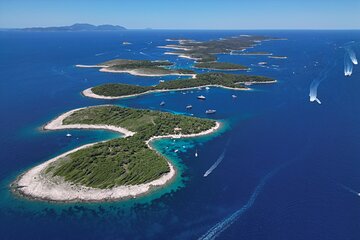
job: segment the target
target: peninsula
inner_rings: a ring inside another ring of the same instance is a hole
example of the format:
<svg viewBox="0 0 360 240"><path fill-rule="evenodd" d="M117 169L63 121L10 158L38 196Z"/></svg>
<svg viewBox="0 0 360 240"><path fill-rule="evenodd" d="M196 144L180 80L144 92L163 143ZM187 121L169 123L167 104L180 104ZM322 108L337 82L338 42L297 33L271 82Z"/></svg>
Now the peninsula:
<svg viewBox="0 0 360 240"><path fill-rule="evenodd" d="M202 74L197 74L195 78L180 80L173 80L162 82L154 86L142 86L116 83L105 84L87 89L83 91L83 95L88 97L104 99L115 99L129 97L156 92L173 91L186 90L195 88L212 86L225 88L239 90L245 90L250 89L244 85L260 83L273 83L277 80L261 76L252 76L236 74L214 73L206 73Z"/></svg>
<svg viewBox="0 0 360 240"><path fill-rule="evenodd" d="M19 194L31 198L53 201L73 202L84 201L109 201L138 196L144 194L153 188L162 186L169 182L175 175L175 167L151 147L151 140L162 138L171 138L194 137L211 133L219 129L221 123L208 119L204 119L148 110L140 110L106 105L77 109L65 113L44 126L48 130L79 128L94 129L106 129L122 133L125 137L102 142L86 145L63 154L33 168L18 177L12 185L12 189Z"/></svg>
<svg viewBox="0 0 360 240"><path fill-rule="evenodd" d="M138 76L147 76L152 77L172 75L182 75L195 77L195 72L191 70L185 69L171 69L167 67L174 65L172 62L166 61L137 60L119 59L115 59L113 60L94 65L76 65L76 67L85 68L100 68L100 72L123 73L127 73Z"/></svg>

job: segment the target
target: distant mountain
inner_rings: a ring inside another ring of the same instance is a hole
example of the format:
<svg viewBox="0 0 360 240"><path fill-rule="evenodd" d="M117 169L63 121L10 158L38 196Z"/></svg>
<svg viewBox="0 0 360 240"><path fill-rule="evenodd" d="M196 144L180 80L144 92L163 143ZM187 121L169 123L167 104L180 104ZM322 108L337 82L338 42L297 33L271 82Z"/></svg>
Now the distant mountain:
<svg viewBox="0 0 360 240"><path fill-rule="evenodd" d="M97 26L89 24L83 23L78 23L70 26L50 27L34 27L28 28L16 29L14 30L29 31L39 31L43 32L58 31L119 31L126 30L126 28L121 26L115 25L99 25Z"/></svg>

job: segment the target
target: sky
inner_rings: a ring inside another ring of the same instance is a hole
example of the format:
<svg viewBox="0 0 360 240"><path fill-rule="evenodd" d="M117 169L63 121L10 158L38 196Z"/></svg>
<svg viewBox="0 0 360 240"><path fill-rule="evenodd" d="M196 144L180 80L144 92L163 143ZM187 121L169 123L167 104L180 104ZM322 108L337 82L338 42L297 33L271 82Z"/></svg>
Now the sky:
<svg viewBox="0 0 360 240"><path fill-rule="evenodd" d="M106 24L120 25L130 29L141 29L145 28L162 29L360 29L360 0L179 0L175 1L169 0L70 0L0 0L0 28L16 28L42 26L59 26L70 25L75 23Z"/></svg>

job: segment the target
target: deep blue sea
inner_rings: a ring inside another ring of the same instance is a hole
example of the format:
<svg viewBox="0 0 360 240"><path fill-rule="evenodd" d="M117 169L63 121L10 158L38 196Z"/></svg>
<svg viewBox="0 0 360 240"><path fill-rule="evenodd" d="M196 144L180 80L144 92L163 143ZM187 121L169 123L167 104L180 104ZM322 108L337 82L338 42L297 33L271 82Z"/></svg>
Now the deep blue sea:
<svg viewBox="0 0 360 240"><path fill-rule="evenodd" d="M0 32L0 154L0 239L212 239L283 240L360 240L360 167L360 65L354 66L352 77L344 77L344 45L350 41L360 42L360 31L129 31L119 32L61 32L45 33L23 32ZM104 131L74 130L68 131L42 131L41 126L63 112L76 108L100 104L114 104L128 107L153 109L222 120L226 127L218 134L195 139L157 141L154 145L175 164L180 174L171 184L144 197L126 201L99 203L58 204L28 200L12 195L8 185L22 172L59 154L84 144L119 137L116 133ZM155 85L161 80L170 80L177 77L138 77L126 74L101 73L96 69L78 69L75 64L95 64L115 58L135 59L168 60L175 62L177 67L192 68L193 61L162 54L166 51L156 46L168 44L166 38L186 38L200 41L235 36L241 34L263 35L289 39L285 41L266 41L252 50L268 51L289 59L271 59L265 56L219 55L219 61L227 61L251 66L251 71L238 73L262 75L277 79L278 83L253 86L253 91L237 91L214 88L200 90L154 94L124 100L98 100L84 97L79 93L84 89L107 82L146 85ZM309 87L314 80L322 80L317 91L322 104L309 101ZM206 177L202 176L220 158L221 163ZM206 109L217 109L216 115L206 116ZM196 95L206 95L206 101L196 101ZM191 112L184 110L187 104L193 104ZM161 101L167 102L163 108L158 105ZM131 45L122 45L123 41L131 42ZM268 65L258 65L265 60ZM199 157L193 156L197 150ZM354 50L360 55L359 48ZM72 137L65 137L70 132Z"/></svg>

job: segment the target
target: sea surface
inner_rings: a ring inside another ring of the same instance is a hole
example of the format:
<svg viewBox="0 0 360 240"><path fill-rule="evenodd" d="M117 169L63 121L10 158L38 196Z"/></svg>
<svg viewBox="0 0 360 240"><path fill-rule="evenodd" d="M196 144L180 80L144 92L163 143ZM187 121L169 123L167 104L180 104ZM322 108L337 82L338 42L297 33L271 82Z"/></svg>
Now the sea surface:
<svg viewBox="0 0 360 240"><path fill-rule="evenodd" d="M129 31L119 32L51 32L0 32L0 127L0 239L195 239L300 240L308 239L360 240L360 167L360 66L355 64L352 76L344 77L344 45L352 41L360 43L360 31ZM153 144L176 165L179 174L171 184L140 198L116 202L59 204L29 200L15 196L8 186L22 172L57 155L87 143L121 137L111 132L94 130L42 131L41 126L60 114L75 108L101 104L114 104L127 107L152 109L221 120L225 127L217 134L195 139L160 140ZM275 55L287 56L287 59L271 59L266 56L219 55L219 61L227 61L251 66L251 71L239 71L234 73L262 75L277 79L278 83L252 86L253 91L236 91L216 88L179 92L160 93L122 100L100 100L83 97L80 93L84 89L107 82L146 85L155 85L161 80L170 80L178 77L139 77L126 74L101 73L96 69L78 69L75 64L95 64L115 58L134 59L169 60L176 63L176 67L191 68L193 61L162 54L167 50L156 47L171 43L164 40L170 38L183 38L203 41L240 35L239 34L263 35L289 39L281 41L267 41L251 50L271 52ZM309 101L309 87L314 80L321 81L316 94L323 104ZM204 113L208 109L217 109L216 114L208 116ZM206 101L198 101L195 96L206 95ZM190 112L184 108L189 104L194 106ZM166 101L165 107L159 106L160 101ZM131 45L122 45L123 41L131 42ZM354 48L359 57L359 48ZM73 137L65 137L70 132ZM266 61L266 65L257 64Z"/></svg>

